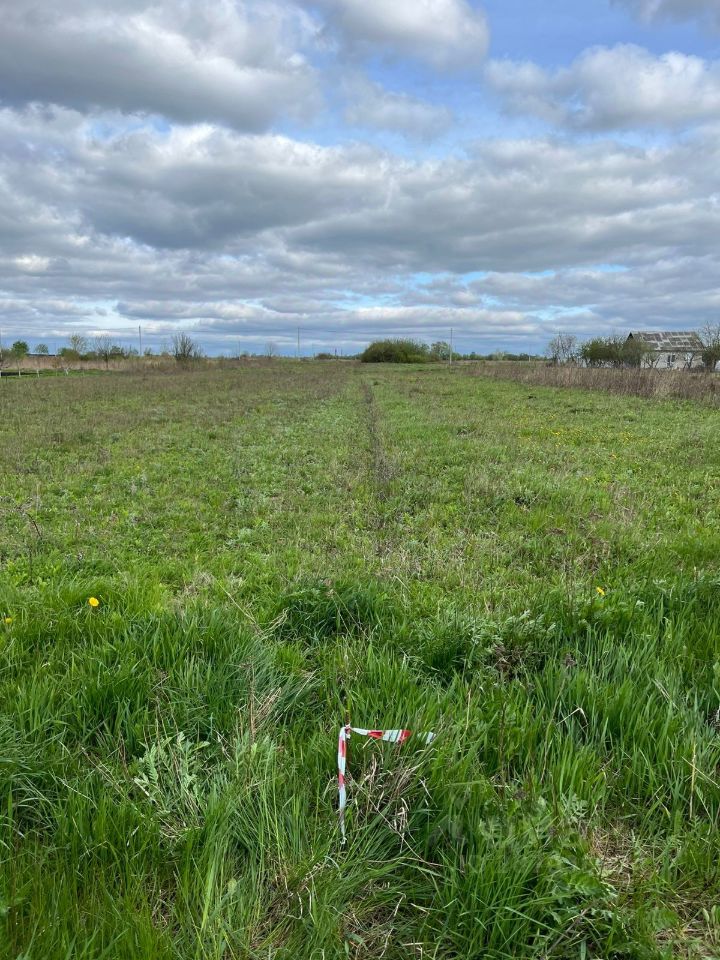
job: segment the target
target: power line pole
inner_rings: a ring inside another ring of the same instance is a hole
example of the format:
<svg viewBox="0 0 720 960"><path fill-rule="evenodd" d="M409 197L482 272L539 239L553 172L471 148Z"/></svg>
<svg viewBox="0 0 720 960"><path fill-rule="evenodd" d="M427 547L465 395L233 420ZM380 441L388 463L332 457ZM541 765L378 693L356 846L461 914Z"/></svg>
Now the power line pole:
<svg viewBox="0 0 720 960"><path fill-rule="evenodd" d="M139 355L141 358L143 354L142 339L142 332L141 325L138 325L139 345Z"/></svg>
<svg viewBox="0 0 720 960"><path fill-rule="evenodd" d="M449 365L452 366L453 358L453 328L450 328L450 348Z"/></svg>
<svg viewBox="0 0 720 960"><path fill-rule="evenodd" d="M300 355L300 328L298 325L297 332L296 355L296 359L299 359Z"/></svg>

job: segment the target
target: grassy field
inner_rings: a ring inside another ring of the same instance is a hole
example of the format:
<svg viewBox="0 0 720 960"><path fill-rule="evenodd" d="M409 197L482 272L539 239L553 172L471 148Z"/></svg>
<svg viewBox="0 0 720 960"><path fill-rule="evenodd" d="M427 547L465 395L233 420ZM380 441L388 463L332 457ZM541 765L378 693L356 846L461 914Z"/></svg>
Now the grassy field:
<svg viewBox="0 0 720 960"><path fill-rule="evenodd" d="M0 391L0 956L4 960L243 958L250 960L585 958L720 958L720 444L720 412L709 407L491 381L457 370L275 361L234 370L3 380ZM335 775L337 730L348 718L356 726L437 731L432 745L350 742L348 843L339 842Z"/></svg>

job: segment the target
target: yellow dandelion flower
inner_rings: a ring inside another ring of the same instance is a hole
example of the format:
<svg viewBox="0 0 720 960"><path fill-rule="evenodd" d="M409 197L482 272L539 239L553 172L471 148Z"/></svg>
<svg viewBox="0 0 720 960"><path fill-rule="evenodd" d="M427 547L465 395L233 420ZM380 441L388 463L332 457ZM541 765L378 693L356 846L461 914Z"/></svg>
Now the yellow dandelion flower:
<svg viewBox="0 0 720 960"><path fill-rule="evenodd" d="M99 605L99 601L96 597L92 596L88 598L88 604L93 608L97 608Z"/></svg>
<svg viewBox="0 0 720 960"><path fill-rule="evenodd" d="M602 587L598 586L597 585L596 590L597 594L601 597L605 597L606 596L606 592Z"/></svg>
<svg viewBox="0 0 720 960"><path fill-rule="evenodd" d="M13 618L9 616L4 617L4 622L7 626L8 625L12 624L13 620Z"/></svg>

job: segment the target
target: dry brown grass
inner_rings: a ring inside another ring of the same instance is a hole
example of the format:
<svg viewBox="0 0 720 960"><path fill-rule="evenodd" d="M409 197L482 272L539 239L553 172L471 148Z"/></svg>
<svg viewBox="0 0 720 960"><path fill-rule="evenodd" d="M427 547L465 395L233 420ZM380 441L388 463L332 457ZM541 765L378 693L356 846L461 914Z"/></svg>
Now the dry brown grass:
<svg viewBox="0 0 720 960"><path fill-rule="evenodd" d="M62 357L55 355L42 356L34 354L12 361L6 354L2 369L3 375L14 375L19 369L24 374L33 374L36 370L45 371L69 372L104 371L136 373L169 372L190 368L199 371L253 367L268 367L272 370L274 365L287 362L289 358L280 357L268 358L263 356L231 357L212 357L195 360L184 366L168 355L157 355L138 357L114 358L106 362L100 359L75 359ZM310 362L310 358L303 358L303 362Z"/></svg>
<svg viewBox="0 0 720 960"><path fill-rule="evenodd" d="M662 399L673 398L698 401L720 406L720 375L701 371L672 370L588 368L576 366L557 366L528 362L487 361L467 368L467 372L473 375L514 381L532 385L594 390L623 395Z"/></svg>

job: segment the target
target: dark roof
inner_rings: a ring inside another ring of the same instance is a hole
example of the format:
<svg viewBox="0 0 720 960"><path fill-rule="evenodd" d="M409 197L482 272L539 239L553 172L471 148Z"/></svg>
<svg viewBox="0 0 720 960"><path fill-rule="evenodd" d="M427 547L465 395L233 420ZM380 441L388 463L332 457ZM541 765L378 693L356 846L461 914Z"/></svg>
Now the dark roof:
<svg viewBox="0 0 720 960"><path fill-rule="evenodd" d="M629 338L641 340L657 352L695 352L704 350L702 342L696 333L687 331L683 332L638 332L629 334Z"/></svg>

